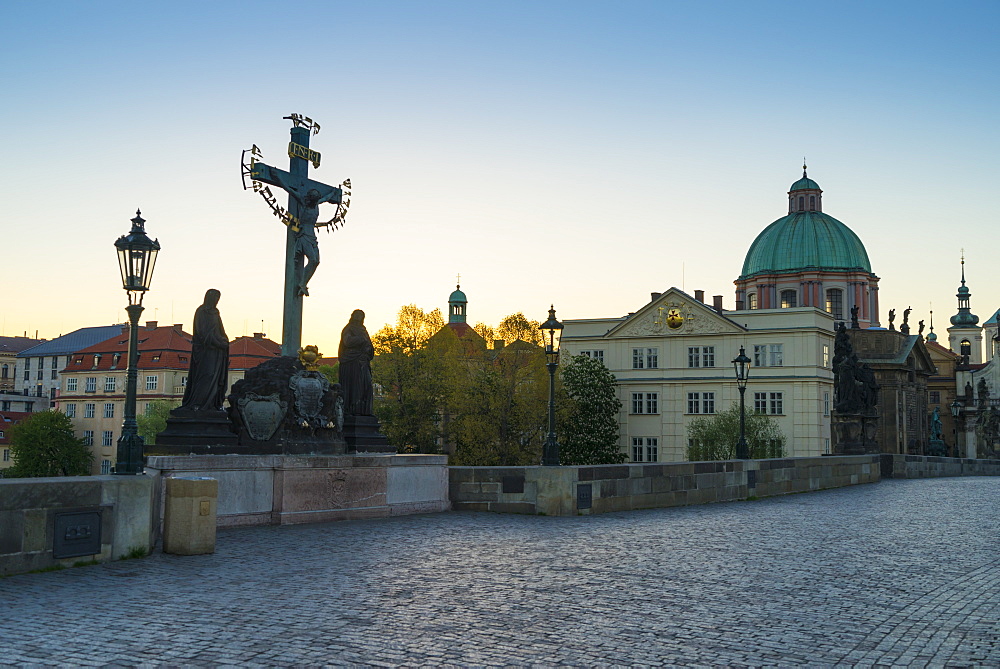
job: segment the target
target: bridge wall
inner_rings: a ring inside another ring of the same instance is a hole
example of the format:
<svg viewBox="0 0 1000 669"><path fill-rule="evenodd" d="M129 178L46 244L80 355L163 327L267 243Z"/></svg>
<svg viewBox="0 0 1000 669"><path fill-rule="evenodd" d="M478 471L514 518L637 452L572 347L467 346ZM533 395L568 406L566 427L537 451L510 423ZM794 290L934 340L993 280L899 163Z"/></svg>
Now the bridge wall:
<svg viewBox="0 0 1000 669"><path fill-rule="evenodd" d="M892 454L882 454L880 466L882 478L919 478L965 476L1000 476L1000 460L973 459Z"/></svg>
<svg viewBox="0 0 1000 669"><path fill-rule="evenodd" d="M576 515L741 500L876 482L880 479L880 460L878 455L862 455L726 461L547 467L449 467L449 494L454 510L478 510L553 515Z"/></svg>

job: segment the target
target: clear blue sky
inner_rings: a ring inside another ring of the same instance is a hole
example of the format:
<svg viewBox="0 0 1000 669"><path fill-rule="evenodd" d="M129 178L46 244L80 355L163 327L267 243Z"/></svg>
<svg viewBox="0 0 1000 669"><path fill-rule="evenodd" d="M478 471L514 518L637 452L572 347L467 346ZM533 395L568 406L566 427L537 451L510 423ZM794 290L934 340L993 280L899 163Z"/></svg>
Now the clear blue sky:
<svg viewBox="0 0 1000 669"><path fill-rule="evenodd" d="M324 157L313 177L334 184L350 176L355 190L347 228L319 238L323 259L307 300L303 341L332 354L351 309L364 308L373 332L406 303L443 308L460 271L472 321L496 322L514 311L542 320L551 301L564 319L624 315L670 285L724 295L728 309L747 248L760 230L786 212L786 192L807 156L810 174L824 189L824 210L848 225L862 238L881 283L881 309L913 307L915 322L933 305L940 332L955 309L960 249L965 247L973 310L985 320L1000 304L994 197L1000 174L998 2L841 2L301 2L7 3L0 28L0 186L3 190L3 333L53 335L125 319L113 245L139 206L163 248L144 318L187 325L208 286L222 290L221 309L231 336L261 330L279 340L284 230L258 197L240 188L239 153L256 142L268 161L284 166L289 112L308 114L324 126L311 143Z"/></svg>

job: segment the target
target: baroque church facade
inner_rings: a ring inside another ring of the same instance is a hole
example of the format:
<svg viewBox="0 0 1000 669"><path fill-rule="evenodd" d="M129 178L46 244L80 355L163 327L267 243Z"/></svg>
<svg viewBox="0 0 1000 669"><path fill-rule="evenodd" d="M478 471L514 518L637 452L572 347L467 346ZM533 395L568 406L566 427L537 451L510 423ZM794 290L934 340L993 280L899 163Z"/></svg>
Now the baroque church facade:
<svg viewBox="0 0 1000 669"><path fill-rule="evenodd" d="M770 414L786 437L785 453L790 456L813 456L831 452L831 415L834 398L832 361L836 324L856 316L861 328L880 328L878 277L872 271L866 250L857 235L843 223L823 212L822 190L803 170L803 176L789 187L787 214L767 226L751 244L736 282L736 310L723 310L721 294L706 304L703 290L690 295L676 288L651 294L651 300L625 317L566 320L561 349L566 354L599 357L619 381L621 448L632 462L685 461L688 425L697 418L721 411L740 399L732 362L742 347L753 362L745 397L747 410Z"/></svg>

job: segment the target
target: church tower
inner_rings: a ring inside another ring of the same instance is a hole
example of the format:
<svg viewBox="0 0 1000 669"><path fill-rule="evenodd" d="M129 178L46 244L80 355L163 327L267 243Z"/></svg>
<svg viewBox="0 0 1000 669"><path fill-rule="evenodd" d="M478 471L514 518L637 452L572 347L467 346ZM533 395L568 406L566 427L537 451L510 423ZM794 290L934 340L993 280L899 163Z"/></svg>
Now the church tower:
<svg viewBox="0 0 1000 669"><path fill-rule="evenodd" d="M449 297L449 323L466 323L467 315L467 298L464 292L460 288L460 284L456 284L456 289Z"/></svg>
<svg viewBox="0 0 1000 669"><path fill-rule="evenodd" d="M962 268L961 283L956 296L958 300L958 312L950 318L952 326L947 329L949 334L949 345L952 351L963 356L963 361L969 364L978 364L982 362L983 335L978 316L971 312L970 301L971 293L966 284L964 273L964 254L963 252L961 263Z"/></svg>

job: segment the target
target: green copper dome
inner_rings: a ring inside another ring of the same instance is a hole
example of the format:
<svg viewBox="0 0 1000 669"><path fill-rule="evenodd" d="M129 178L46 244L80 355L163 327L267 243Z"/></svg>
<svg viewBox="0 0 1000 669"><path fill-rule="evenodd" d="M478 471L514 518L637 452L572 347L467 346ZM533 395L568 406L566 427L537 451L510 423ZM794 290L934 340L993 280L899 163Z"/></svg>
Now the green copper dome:
<svg viewBox="0 0 1000 669"><path fill-rule="evenodd" d="M457 288L456 290L452 292L448 299L449 303L461 302L462 303L467 303L467 298L464 292Z"/></svg>
<svg viewBox="0 0 1000 669"><path fill-rule="evenodd" d="M804 176L803 178L792 184L790 191L809 190L820 190L820 188L816 182Z"/></svg>
<svg viewBox="0 0 1000 669"><path fill-rule="evenodd" d="M871 271L868 255L859 237L840 221L819 211L799 211L776 220L761 232L750 247L744 263L741 279L763 273L784 273L815 269L842 271ZM795 184L805 182L816 183L804 178Z"/></svg>

